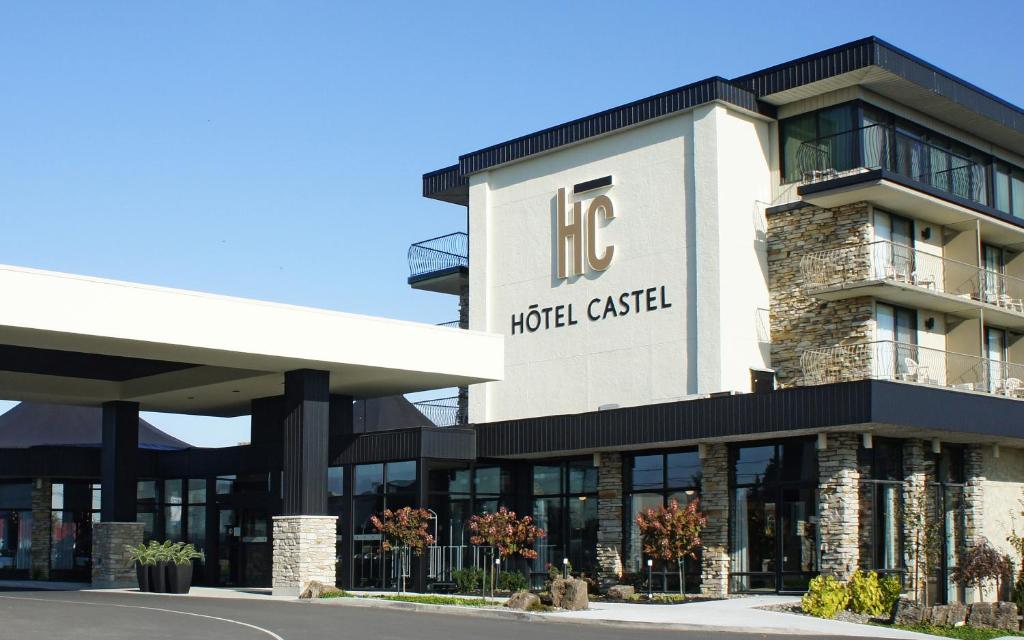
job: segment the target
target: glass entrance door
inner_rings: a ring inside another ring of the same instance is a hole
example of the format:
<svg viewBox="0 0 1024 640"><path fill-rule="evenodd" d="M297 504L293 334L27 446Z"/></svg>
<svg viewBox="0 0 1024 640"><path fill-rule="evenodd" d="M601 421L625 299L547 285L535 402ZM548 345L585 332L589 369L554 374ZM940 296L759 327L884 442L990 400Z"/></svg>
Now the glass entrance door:
<svg viewBox="0 0 1024 640"><path fill-rule="evenodd" d="M229 586L264 587L271 585L272 569L272 552L269 531L269 520L266 509L251 509L220 508L219 513L219 541L218 550L219 580L222 585Z"/></svg>

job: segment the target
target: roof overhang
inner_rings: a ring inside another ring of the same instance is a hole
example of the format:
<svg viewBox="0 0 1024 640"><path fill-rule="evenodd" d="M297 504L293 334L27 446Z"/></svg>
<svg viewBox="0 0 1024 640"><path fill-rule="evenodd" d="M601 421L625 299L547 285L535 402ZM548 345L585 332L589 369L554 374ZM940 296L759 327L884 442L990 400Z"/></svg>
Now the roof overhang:
<svg viewBox="0 0 1024 640"><path fill-rule="evenodd" d="M282 394L284 372L301 368L331 372L331 393L373 397L499 380L503 375L503 336L395 320L0 265L0 350L9 355L0 359L0 398L91 405L113 400L139 401L143 410L222 416L248 415L252 399Z"/></svg>

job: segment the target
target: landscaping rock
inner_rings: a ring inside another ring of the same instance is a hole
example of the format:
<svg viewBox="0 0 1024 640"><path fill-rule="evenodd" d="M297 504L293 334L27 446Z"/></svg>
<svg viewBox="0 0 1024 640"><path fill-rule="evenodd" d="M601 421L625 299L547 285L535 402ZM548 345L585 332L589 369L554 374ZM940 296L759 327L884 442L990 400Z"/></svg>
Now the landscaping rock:
<svg viewBox="0 0 1024 640"><path fill-rule="evenodd" d="M539 596L526 590L517 592L510 596L505 604L506 607L513 609L524 611L528 610L541 604L541 600Z"/></svg>
<svg viewBox="0 0 1024 640"><path fill-rule="evenodd" d="M552 605L558 608L573 611L586 610L589 604L588 593L588 586L585 581L571 578L569 579L557 578L552 583L551 587Z"/></svg>
<svg viewBox="0 0 1024 640"><path fill-rule="evenodd" d="M628 585L614 585L609 587L606 594L608 598L626 600L635 594L635 587Z"/></svg>
<svg viewBox="0 0 1024 640"><path fill-rule="evenodd" d="M949 613L949 605L937 605L929 608L929 613L922 617L925 618L932 624L941 626L951 624L947 622Z"/></svg>
<svg viewBox="0 0 1024 640"><path fill-rule="evenodd" d="M974 627L986 627L993 628L995 625L995 605L992 603L976 603L971 605L967 619L967 625Z"/></svg>
<svg viewBox="0 0 1024 640"><path fill-rule="evenodd" d="M332 592L338 590L332 585L327 585L318 581L310 581L306 586L299 596L300 599L316 599L326 592Z"/></svg>
<svg viewBox="0 0 1024 640"><path fill-rule="evenodd" d="M996 628L1015 631L1019 631L1018 612L1016 604L1011 602L998 602L995 606L993 626Z"/></svg>
<svg viewBox="0 0 1024 640"><path fill-rule="evenodd" d="M954 626L965 624L968 612L968 606L962 603L952 603L946 606L947 609L945 625Z"/></svg>
<svg viewBox="0 0 1024 640"><path fill-rule="evenodd" d="M893 623L899 625L912 625L921 623L923 615L923 607L911 600L904 598L900 598L894 608Z"/></svg>

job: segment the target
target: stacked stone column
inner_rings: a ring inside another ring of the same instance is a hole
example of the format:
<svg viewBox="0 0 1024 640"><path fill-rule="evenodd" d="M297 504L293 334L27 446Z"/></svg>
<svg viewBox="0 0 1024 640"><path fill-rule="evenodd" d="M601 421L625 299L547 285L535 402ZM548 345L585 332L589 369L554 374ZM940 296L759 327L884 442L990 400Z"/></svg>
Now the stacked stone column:
<svg viewBox="0 0 1024 640"><path fill-rule="evenodd" d="M140 522L98 522L93 524L92 533L92 562L91 581L93 586L99 588L124 588L138 585L135 568L126 549L127 546L137 546L143 543L144 524Z"/></svg>
<svg viewBox="0 0 1024 640"><path fill-rule="evenodd" d="M36 479L33 485L32 496L31 564L31 579L36 580L48 580L50 565L52 484L49 479Z"/></svg>
<svg viewBox="0 0 1024 640"><path fill-rule="evenodd" d="M725 443L707 444L702 462L701 507L707 518L707 523L701 535L703 545L702 556L702 573L701 594L718 597L727 595L730 563L728 554L729 546L729 464L728 447Z"/></svg>
<svg viewBox="0 0 1024 640"><path fill-rule="evenodd" d="M920 594L925 588L922 582L927 583L926 563L922 557L926 553L921 549L925 542L926 532L922 526L920 517L915 518L913 514L924 514L924 522L932 522L936 516L933 501L929 499L928 488L928 479L934 477L934 464L929 454L929 444L924 441L915 439L905 441L903 449L903 456L905 480L903 490L904 563L907 569L904 587L913 594Z"/></svg>
<svg viewBox="0 0 1024 640"><path fill-rule="evenodd" d="M331 586L336 584L336 516L293 515L289 516L274 516L273 521L273 559L272 594L296 597L312 580Z"/></svg>
<svg viewBox="0 0 1024 640"><path fill-rule="evenodd" d="M826 447L818 450L819 483L818 496L820 547L820 572L824 575L830 575L841 581L846 581L859 566L859 497L860 473L857 462L857 456L859 444L857 433L828 434Z"/></svg>
<svg viewBox="0 0 1024 640"><path fill-rule="evenodd" d="M623 574L623 490L622 457L620 453L601 453L598 471L598 512L597 557L601 585L605 587L617 584Z"/></svg>

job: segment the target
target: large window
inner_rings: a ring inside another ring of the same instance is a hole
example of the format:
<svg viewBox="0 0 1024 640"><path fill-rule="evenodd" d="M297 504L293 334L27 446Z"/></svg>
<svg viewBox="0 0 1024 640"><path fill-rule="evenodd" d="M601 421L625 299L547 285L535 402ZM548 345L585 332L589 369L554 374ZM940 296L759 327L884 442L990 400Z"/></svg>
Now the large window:
<svg viewBox="0 0 1024 640"><path fill-rule="evenodd" d="M206 549L206 530L207 480L203 478L177 478L161 480L141 480L137 482L137 521L144 523L144 540L167 540L189 542L201 550ZM217 478L218 493L223 486L222 479Z"/></svg>
<svg viewBox="0 0 1024 640"><path fill-rule="evenodd" d="M89 577L91 569L92 524L99 521L101 497L99 484L86 481L66 481L52 483L51 506L51 529L50 572L51 578L84 579Z"/></svg>
<svg viewBox="0 0 1024 640"><path fill-rule="evenodd" d="M925 356L917 347L917 315L915 310L881 303L877 303L875 318L876 322L875 333L876 342L873 363L873 375L878 378L887 379L905 379L922 382L927 381L925 373L930 363L924 360Z"/></svg>
<svg viewBox="0 0 1024 640"><path fill-rule="evenodd" d="M963 589L957 586L949 577L958 565L960 556L965 546L965 515L964 492L965 480L963 448L955 445L943 444L941 453L933 456L935 475L930 485L932 504L940 519L939 523L941 544L938 566L931 577L931 584L934 588L929 599L943 603L963 601L964 596Z"/></svg>
<svg viewBox="0 0 1024 640"><path fill-rule="evenodd" d="M636 523L636 515L649 509L657 509L675 499L683 507L691 501L699 498L702 473L702 466L696 449L678 452L636 455L627 459L628 479L629 522L626 561L627 571L647 576L646 558L642 550L642 543ZM679 591L678 567L660 560L655 560L651 568L652 589L660 591ZM699 590L701 566L699 558L684 561L684 578L686 591Z"/></svg>
<svg viewBox="0 0 1024 640"><path fill-rule="evenodd" d="M800 439L781 443L739 447L733 450L731 541L731 592L761 591L803 591L818 569L817 501L817 458L813 440Z"/></svg>
<svg viewBox="0 0 1024 640"><path fill-rule="evenodd" d="M32 485L26 481L22 483L0 483L0 576L15 577L27 577L31 564L32 500Z"/></svg>
<svg viewBox="0 0 1024 640"><path fill-rule="evenodd" d="M382 537L372 524L371 518L386 509L392 510L408 506L416 506L416 490L417 468L415 460L396 462L356 465L353 470L353 576L355 588L396 588L401 573L405 572L408 581L412 579L416 564L408 559L399 558L397 554L385 554L382 549Z"/></svg>
<svg viewBox="0 0 1024 640"><path fill-rule="evenodd" d="M561 567L563 559L568 559L575 571L594 576L597 568L596 557L598 518L597 513L597 469L589 459L532 465L533 516L538 526L547 532L547 537L539 540L536 547L539 556L530 563L533 584L541 584L550 566Z"/></svg>
<svg viewBox="0 0 1024 640"><path fill-rule="evenodd" d="M903 528L901 519L904 476L902 454L903 442L876 438L871 449L859 448L859 462L861 470L860 503L860 565L862 569L875 571L881 574L900 573L904 570L903 553Z"/></svg>
<svg viewBox="0 0 1024 640"><path fill-rule="evenodd" d="M804 114L783 120L780 124L780 135L782 154L782 168L783 183L800 181L813 172L830 169L843 170L853 168L857 163L857 139L855 131L856 113L855 104L845 104L839 106Z"/></svg>

